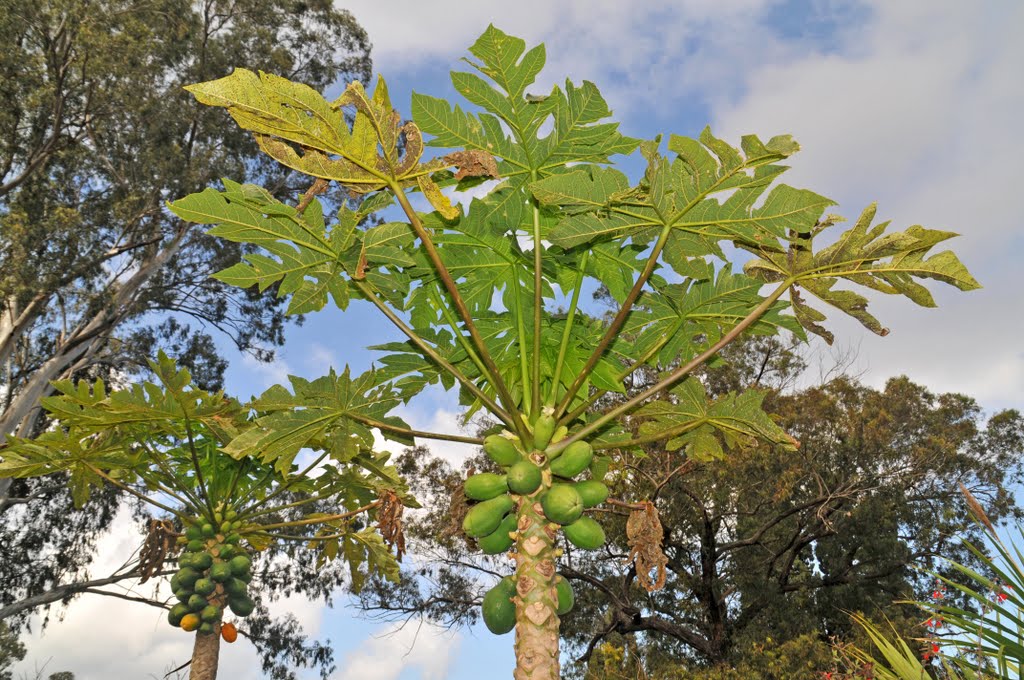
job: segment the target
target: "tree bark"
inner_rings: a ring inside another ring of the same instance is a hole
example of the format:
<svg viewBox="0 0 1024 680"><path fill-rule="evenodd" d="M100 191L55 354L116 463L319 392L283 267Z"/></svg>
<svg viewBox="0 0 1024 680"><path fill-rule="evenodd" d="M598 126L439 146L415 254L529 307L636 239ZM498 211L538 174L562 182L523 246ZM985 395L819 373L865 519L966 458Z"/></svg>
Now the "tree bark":
<svg viewBox="0 0 1024 680"><path fill-rule="evenodd" d="M543 484L532 494L522 499L518 512L516 555L516 636L515 649L516 659L515 680L558 680L560 676L559 655L559 620L557 613L556 567L555 541L558 526L546 520L539 499L551 485L551 472L545 469Z"/></svg>
<svg viewBox="0 0 1024 680"><path fill-rule="evenodd" d="M190 680L215 680L217 675L220 643L220 624L216 624L212 634L196 633L193 654L190 669Z"/></svg>

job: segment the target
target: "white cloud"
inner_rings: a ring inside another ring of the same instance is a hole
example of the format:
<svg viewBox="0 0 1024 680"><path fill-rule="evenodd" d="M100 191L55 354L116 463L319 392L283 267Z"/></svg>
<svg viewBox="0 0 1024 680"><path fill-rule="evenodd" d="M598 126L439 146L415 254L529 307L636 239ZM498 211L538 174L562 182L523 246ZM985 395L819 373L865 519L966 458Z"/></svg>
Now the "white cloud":
<svg viewBox="0 0 1024 680"><path fill-rule="evenodd" d="M240 355L240 363L245 375L244 381L248 388L253 390L255 394L259 394L275 384L289 385L288 376L296 373L282 356L283 352L279 351L273 362L261 362L248 354ZM240 399L245 400L247 395L237 395Z"/></svg>
<svg viewBox="0 0 1024 680"><path fill-rule="evenodd" d="M191 657L193 637L167 625L165 612L145 605L111 597L86 594L73 601L62 620L55 620L42 632L36 622L34 634L21 638L28 651L26 659L14 668L16 678L23 673L33 678L36 668L45 666L47 674L64 670L73 671L79 680L93 680L99 678L159 678ZM142 538L128 512L122 509L109 530L98 542L95 561L89 568L94 578L113 573L141 544ZM258 680L261 676L255 652L246 642L221 647L221 677ZM125 582L132 590L120 590L146 596L153 595L156 581L141 585Z"/></svg>
<svg viewBox="0 0 1024 680"><path fill-rule="evenodd" d="M757 26L763 11L773 3L769 0L698 0L625 3L614 0L577 0L555 3L538 0L525 0L513 4L492 2L466 3L452 0L424 3L412 0L384 3L356 0L343 4L368 31L372 39L375 68L387 77L389 73L415 74L422 65L459 67L456 62L490 23L527 41L528 47L543 41L547 46L548 65L531 91L542 92L570 74L575 82L585 79L596 81L619 117L635 109L658 107L669 112L677 102L665 100L666 87L691 89L710 83L727 86L737 71L790 48Z"/></svg>
<svg viewBox="0 0 1024 680"><path fill-rule="evenodd" d="M22 638L28 652L26 658L13 669L16 678L23 674L34 678L36 669L45 667L46 674L64 670L73 672L78 680L92 680L100 678L158 678L191 659L193 636L170 627L166 620L166 612L140 603L86 593L73 601L62 620L53 619L45 630L39 631L38 620L33 623L34 633ZM112 573L138 549L143 539L129 511L122 509L105 535L99 540L90 572L95 579ZM257 680L263 676L255 649L241 636L237 643L221 645L219 677L241 680ZM301 597L291 597L269 604L272 613L294 615L309 636L319 635L324 606ZM152 597L159 585L161 597L167 594L166 581L154 580L140 586L133 580L105 588L113 592Z"/></svg>
<svg viewBox="0 0 1024 680"><path fill-rule="evenodd" d="M447 392L437 386L430 386L409 404L400 406L393 414L400 417L414 430L469 436L473 436L472 428L463 426L457 401L457 388ZM428 446L432 454L440 457L457 467L478 449L477 445L422 438L417 438L417 444ZM386 440L375 430L376 445L378 449L399 453L404 450L405 446L396 442Z"/></svg>
<svg viewBox="0 0 1024 680"><path fill-rule="evenodd" d="M421 680L441 680L448 677L448 669L458 652L460 636L428 623L419 624L412 622L406 624L395 624L384 631L371 636L358 646L358 651L349 653L339 664L340 671L333 676L331 680L396 680L405 670L416 669Z"/></svg>
<svg viewBox="0 0 1024 680"><path fill-rule="evenodd" d="M939 310L918 309L906 299L890 300L873 294L871 307L893 334L879 339L847 321L832 322L840 340L857 343L870 362L867 380L879 385L889 375L904 373L936 390L962 391L996 406L1021 405L1024 363L1018 340L1024 332L1024 313L1014 276L1023 248L1014 196L1022 176L1018 156L1019 118L1024 102L1018 67L1024 62L1024 46L1015 34L1024 21L1024 5L993 2L984 6L944 2L875 3L872 21L849 28L840 54L813 53L765 64L746 73L747 92L731 102L720 102L714 111L716 132L732 140L746 132L792 133L805 148L793 161L784 181L829 195L841 202L840 211L852 218L871 200L879 199L879 219L892 219L894 230L918 223L963 234L949 243L986 288L965 294L934 284Z"/></svg>

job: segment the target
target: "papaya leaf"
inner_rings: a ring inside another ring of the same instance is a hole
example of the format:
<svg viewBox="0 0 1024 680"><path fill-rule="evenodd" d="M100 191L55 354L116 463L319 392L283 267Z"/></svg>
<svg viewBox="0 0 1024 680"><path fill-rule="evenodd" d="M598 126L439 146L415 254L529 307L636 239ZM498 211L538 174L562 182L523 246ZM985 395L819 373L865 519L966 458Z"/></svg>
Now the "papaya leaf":
<svg viewBox="0 0 1024 680"><path fill-rule="evenodd" d="M951 250L928 255L934 246L957 235L951 232L932 230L916 225L904 231L886 233L888 221L872 226L877 206L871 205L863 211L856 223L840 235L836 242L817 253L813 252L814 239L835 224L835 220L826 220L805 231L786 251L773 250L747 243L740 246L758 256L744 266L748 274L766 282L795 281L791 297L796 317L807 330L822 337L831 344L834 335L820 324L826 318L824 313L808 304L798 290L804 291L856 319L866 328L879 335L885 335L889 332L867 309L868 299L859 293L835 287L841 281L851 282L886 294L903 295L922 307L934 307L935 303L929 291L914 279L934 279L965 291L981 287Z"/></svg>
<svg viewBox="0 0 1024 680"><path fill-rule="evenodd" d="M222 449L236 459L251 456L284 472L290 470L293 460L300 450L306 447L329 452L331 458L340 462L350 461L363 450L372 448L374 441L372 430L374 421L408 428L400 419L388 415L389 411L400 403L400 397L391 388L380 384L372 370L352 379L348 367L339 375L332 369L329 374L313 381L290 375L292 392L279 385L273 386L252 402L252 407L260 413L253 428L242 433Z"/></svg>
<svg viewBox="0 0 1024 680"><path fill-rule="evenodd" d="M641 406L636 412L637 416L649 418L640 425L640 436L667 431L680 434L671 439L668 445L671 450L685 446L697 456L719 456L720 448L709 443L708 437L717 434L729 449L752 446L760 441L790 449L796 449L795 440L781 429L761 408L765 393L751 389L739 394L730 393L713 400L708 397L705 388L697 378L688 378L671 390L672 400L656 400Z"/></svg>

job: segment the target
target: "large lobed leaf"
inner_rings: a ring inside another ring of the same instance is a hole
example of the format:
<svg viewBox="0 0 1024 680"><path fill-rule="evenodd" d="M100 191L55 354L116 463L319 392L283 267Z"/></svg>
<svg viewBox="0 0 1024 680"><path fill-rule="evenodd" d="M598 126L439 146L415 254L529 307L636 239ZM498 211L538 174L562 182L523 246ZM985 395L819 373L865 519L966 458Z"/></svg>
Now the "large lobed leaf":
<svg viewBox="0 0 1024 680"><path fill-rule="evenodd" d="M856 319L868 329L880 335L886 335L889 331L867 310L868 298L852 290L836 288L836 284L843 280L887 294L903 295L921 306L934 307L935 303L929 291L914 279L934 279L965 291L981 287L953 252L944 251L928 256L934 246L957 235L951 232L933 230L915 225L902 232L886 233L888 221L872 226L877 206L872 205L865 209L853 227L841 234L836 242L817 253L813 252L814 239L834 224L831 220L822 222L803 232L787 251L780 251L743 243L744 248L760 256L744 265L748 274L766 282L792 281L801 289ZM794 312L801 325L832 343L834 335L819 324L826 318L823 313L808 304L794 287L792 299Z"/></svg>

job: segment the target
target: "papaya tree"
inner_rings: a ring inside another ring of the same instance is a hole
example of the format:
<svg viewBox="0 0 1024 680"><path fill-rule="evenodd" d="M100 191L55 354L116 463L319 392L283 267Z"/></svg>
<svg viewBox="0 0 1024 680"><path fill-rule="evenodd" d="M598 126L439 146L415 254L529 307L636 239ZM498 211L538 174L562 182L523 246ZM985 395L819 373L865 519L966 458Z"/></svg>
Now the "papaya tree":
<svg viewBox="0 0 1024 680"><path fill-rule="evenodd" d="M265 453L251 452L246 442L262 435L258 419L292 404L281 387L248 404L192 386L190 373L163 354L149 365L156 380L109 392L103 380L53 383L57 394L41 401L56 426L34 439L11 438L3 450L0 477L19 478L65 473L76 502L83 506L97 487L113 486L153 510L146 539L137 556L140 582L168 576L172 600L162 602L170 625L195 635L189 678L210 680L216 677L221 639L233 643L240 632L235 622L249 617L257 607L251 588L254 556L278 561L289 556L279 545L296 543L314 552L321 563L341 557L348 564L356 591L368 575L396 579L399 567L390 547L402 552L401 513L403 504L413 504L385 454L372 452L373 435L359 418L374 419L398 401L386 386L366 390L367 376L330 375L313 382L292 378L297 393L324 399L350 394L351 417L303 440L307 456L298 464L299 447L279 446Z"/></svg>
<svg viewBox="0 0 1024 680"><path fill-rule="evenodd" d="M847 230L835 228L841 218L824 213L834 202L815 192L775 183L799 145L789 136L744 136L738 149L704 130L697 138L676 135L641 142L621 134L595 84L567 82L544 93L527 92L545 63L544 45L532 47L492 26L469 48L471 72L453 72L451 82L472 108L414 93L409 122L393 109L382 77L371 94L355 81L333 102L306 86L276 76L237 69L230 76L188 88L204 104L225 108L271 158L310 177L310 189L292 205L275 200L262 187L232 182L174 201L169 208L185 220L211 225L210 234L257 249L216 277L240 287L276 285L294 314L367 303L389 318L404 340L373 346L382 353L366 390L391 390L402 400L411 400L428 385L457 386L465 417L484 413L494 424L481 438L411 430L381 418L371 424L386 435L411 440L452 439L480 444L502 472L480 473L464 482L470 506L463 527L485 553L509 556L515 565L483 600L483 620L496 634L516 630L516 679L559 677L559 615L571 606L571 592L555 570L555 558L564 548L597 549L604 532L589 510L609 501L601 477L617 453L659 442L682 458L712 458L759 440L795 448L796 444L763 410L758 392L732 393L713 399L693 372L743 334L813 333L832 341L822 308L835 307L880 335L887 332L851 284L933 306L932 296L916 279L932 278L966 291L979 286L952 252L930 253L953 233L916 226L891 232L869 206ZM274 394L266 398L282 408L260 417L240 453L301 445L350 412L348 401ZM315 196L335 182L363 201L328 218ZM603 286L618 305L610 321L587 314L580 298L595 286ZM652 385L601 410L605 395L627 392L625 383L641 366L659 373ZM610 165L614 155L642 153L647 169L634 181ZM454 205L442 188L467 189L492 180L485 197ZM648 539L640 551L657 561L657 537L652 520L635 528ZM385 223L362 229L363 218L382 210ZM424 156L426 146L449 149L446 155ZM733 267L736 252L746 259L741 271Z"/></svg>

